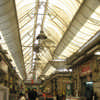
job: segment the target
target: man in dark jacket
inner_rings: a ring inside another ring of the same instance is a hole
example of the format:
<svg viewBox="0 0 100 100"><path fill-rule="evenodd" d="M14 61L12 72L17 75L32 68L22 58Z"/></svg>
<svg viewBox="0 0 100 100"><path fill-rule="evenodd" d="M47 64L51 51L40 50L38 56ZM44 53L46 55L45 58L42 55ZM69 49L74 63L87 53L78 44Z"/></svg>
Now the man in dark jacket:
<svg viewBox="0 0 100 100"><path fill-rule="evenodd" d="M28 94L29 100L31 100L31 91L32 90L28 89Z"/></svg>
<svg viewBox="0 0 100 100"><path fill-rule="evenodd" d="M86 89L86 93L85 94L87 98L87 100L93 100L93 88L91 86L87 85Z"/></svg>
<svg viewBox="0 0 100 100"><path fill-rule="evenodd" d="M36 100L37 94L36 89L32 89L31 94L31 99L29 100Z"/></svg>

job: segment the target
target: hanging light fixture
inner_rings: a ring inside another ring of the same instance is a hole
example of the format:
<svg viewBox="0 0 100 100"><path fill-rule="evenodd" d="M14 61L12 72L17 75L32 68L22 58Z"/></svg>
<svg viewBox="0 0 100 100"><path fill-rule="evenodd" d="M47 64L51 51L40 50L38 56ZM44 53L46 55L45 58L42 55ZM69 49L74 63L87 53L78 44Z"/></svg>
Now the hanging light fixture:
<svg viewBox="0 0 100 100"><path fill-rule="evenodd" d="M37 54L35 59L36 61L41 59L39 57Z"/></svg>
<svg viewBox="0 0 100 100"><path fill-rule="evenodd" d="M43 30L41 30L39 35L37 37L38 41L40 39L41 40L43 40L47 39L47 36L45 35Z"/></svg>
<svg viewBox="0 0 100 100"><path fill-rule="evenodd" d="M39 53L39 49L40 49L39 45L35 45L34 47L34 51L37 53Z"/></svg>
<svg viewBox="0 0 100 100"><path fill-rule="evenodd" d="M9 58L8 61L11 62L12 62L12 59Z"/></svg>

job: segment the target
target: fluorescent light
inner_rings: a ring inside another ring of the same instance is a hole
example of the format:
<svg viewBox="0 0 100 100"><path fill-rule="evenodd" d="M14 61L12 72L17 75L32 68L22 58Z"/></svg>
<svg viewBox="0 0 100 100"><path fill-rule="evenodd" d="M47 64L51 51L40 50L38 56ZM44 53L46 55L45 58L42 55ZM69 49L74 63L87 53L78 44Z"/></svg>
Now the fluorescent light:
<svg viewBox="0 0 100 100"><path fill-rule="evenodd" d="M61 69L57 69L58 72L67 72L69 71L65 68Z"/></svg>
<svg viewBox="0 0 100 100"><path fill-rule="evenodd" d="M86 82L86 84L93 84L93 82Z"/></svg>
<svg viewBox="0 0 100 100"><path fill-rule="evenodd" d="M65 61L65 59L55 59L52 61Z"/></svg>
<svg viewBox="0 0 100 100"><path fill-rule="evenodd" d="M93 54L97 55L100 55L100 51L97 51Z"/></svg>
<svg viewBox="0 0 100 100"><path fill-rule="evenodd" d="M72 72L72 69L69 69L69 72Z"/></svg>
<svg viewBox="0 0 100 100"><path fill-rule="evenodd" d="M45 80L45 78L43 77L40 79Z"/></svg>
<svg viewBox="0 0 100 100"><path fill-rule="evenodd" d="M39 43L39 41L37 40L34 42L37 46Z"/></svg>

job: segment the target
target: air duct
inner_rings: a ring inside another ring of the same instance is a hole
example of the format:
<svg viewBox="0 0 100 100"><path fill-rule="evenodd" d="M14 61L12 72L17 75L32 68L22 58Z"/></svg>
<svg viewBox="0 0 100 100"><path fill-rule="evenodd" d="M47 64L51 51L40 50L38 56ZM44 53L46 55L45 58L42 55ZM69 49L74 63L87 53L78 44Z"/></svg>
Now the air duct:
<svg viewBox="0 0 100 100"><path fill-rule="evenodd" d="M16 17L17 17L16 13L15 4L14 0L0 0L0 30L4 38L6 43L7 43L8 48L11 53L16 65L17 66L19 70L21 75L22 75L23 78L25 78L25 72L24 61L23 57L21 44L18 27L18 23L16 22L18 22Z"/></svg>

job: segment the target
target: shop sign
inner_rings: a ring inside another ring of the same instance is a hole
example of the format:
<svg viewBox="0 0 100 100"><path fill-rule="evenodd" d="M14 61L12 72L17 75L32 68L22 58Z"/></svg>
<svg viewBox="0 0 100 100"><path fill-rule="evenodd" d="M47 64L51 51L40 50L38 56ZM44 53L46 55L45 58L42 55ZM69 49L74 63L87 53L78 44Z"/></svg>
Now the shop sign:
<svg viewBox="0 0 100 100"><path fill-rule="evenodd" d="M87 72L91 71L90 70L90 66L86 67L83 67L81 70L82 73Z"/></svg>
<svg viewBox="0 0 100 100"><path fill-rule="evenodd" d="M34 82L34 80L31 80L32 85Z"/></svg>
<svg viewBox="0 0 100 100"><path fill-rule="evenodd" d="M81 67L81 69L80 76L84 76L91 73L92 72L90 66L86 66L88 67Z"/></svg>

